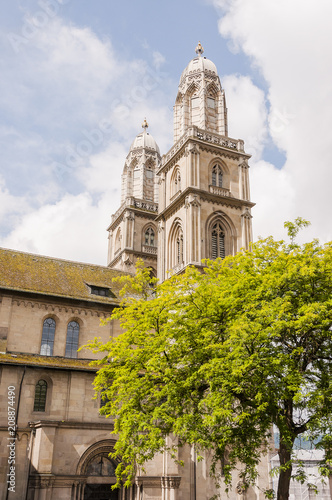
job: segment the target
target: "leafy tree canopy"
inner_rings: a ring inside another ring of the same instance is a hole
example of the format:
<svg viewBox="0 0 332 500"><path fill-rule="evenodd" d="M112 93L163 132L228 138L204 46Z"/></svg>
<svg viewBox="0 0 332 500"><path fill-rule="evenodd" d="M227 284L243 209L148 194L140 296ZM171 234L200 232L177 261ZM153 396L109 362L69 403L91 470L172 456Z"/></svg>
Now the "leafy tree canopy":
<svg viewBox="0 0 332 500"><path fill-rule="evenodd" d="M197 451L211 450L213 458L211 473L216 474L221 470L226 484L230 485L232 469L243 463L240 475L245 486L254 482L262 451L267 450L271 441L272 426L277 426L280 436L280 468L278 499L287 499L291 474L292 447L297 436L305 434L310 439L318 439L318 446L326 449L321 474L329 475L332 459L332 243L321 246L317 240L300 246L294 243L298 228L308 224L300 218L293 223L286 223L291 240L290 244L269 237L252 245L251 251L244 251L223 260L206 261L203 273L194 267L158 285L140 262L135 278L122 277L125 296L120 307L113 312L112 319L120 320L124 333L103 345L96 339L89 344L90 348L104 353L95 382L96 389L106 395L109 401L104 408L104 413L114 419L115 431L119 436L114 453L122 461L117 470L118 480L130 482L137 466L142 466L157 453L165 449L165 437L170 434L177 436L180 447L184 442L195 445Z"/></svg>

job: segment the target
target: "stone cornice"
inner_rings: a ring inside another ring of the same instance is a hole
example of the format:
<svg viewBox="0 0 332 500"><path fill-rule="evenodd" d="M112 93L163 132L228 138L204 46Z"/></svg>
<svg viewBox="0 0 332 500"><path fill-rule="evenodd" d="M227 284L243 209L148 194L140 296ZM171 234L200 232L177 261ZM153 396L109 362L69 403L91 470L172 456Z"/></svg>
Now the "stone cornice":
<svg viewBox="0 0 332 500"><path fill-rule="evenodd" d="M153 202L146 201L137 199L134 197L128 197L124 203L120 207L112 216L112 220L110 225L108 226L107 231L110 231L117 227L122 220L126 211L129 210L139 217L148 219L153 221L158 211L158 204Z"/></svg>
<svg viewBox="0 0 332 500"><path fill-rule="evenodd" d="M199 145L201 150L212 151L218 155L236 159L242 158L244 159L248 159L252 156L244 152L243 147L243 141L219 135L219 134L199 129L195 126L190 126L182 136L164 156L163 154L162 164L157 173L159 175L163 172L167 172L185 153L185 148L189 142Z"/></svg>
<svg viewBox="0 0 332 500"><path fill-rule="evenodd" d="M113 423L109 423L101 422L103 423L93 422L69 421L47 420L41 420L37 421L33 421L29 422L30 429L39 429L47 427L69 429L73 429L77 430L81 429L96 430L112 432L114 429Z"/></svg>
<svg viewBox="0 0 332 500"><path fill-rule="evenodd" d="M122 260L121 259L123 255L124 254L131 255L138 258L143 257L146 259L157 260L157 254L154 254L142 251L130 249L129 248L125 248L119 252L113 259L108 266L113 267ZM156 220L155 218L152 220Z"/></svg>
<svg viewBox="0 0 332 500"><path fill-rule="evenodd" d="M106 311L109 316L109 311L119 304L118 300L100 303L96 297L96 300L91 298L91 300L66 296L62 296L54 294L41 292L26 291L12 288L3 287L0 287L0 292L12 297L14 304L18 306L44 308L52 307L53 309L85 311L86 314L97 315L103 316ZM101 312L95 314L97 309Z"/></svg>
<svg viewBox="0 0 332 500"><path fill-rule="evenodd" d="M200 197L201 201L205 201L214 203L218 205L228 206L239 209L244 208L252 208L256 204L249 201L231 197L227 196L216 195L200 189L192 187L188 187L182 192L180 196L176 199L169 205L156 217L156 221L159 221L161 219L168 219L174 213L182 206L184 206L186 197L190 194L193 194Z"/></svg>
<svg viewBox="0 0 332 500"><path fill-rule="evenodd" d="M106 304L103 311L89 308L90 307L78 307L66 305L60 305L52 303L48 301L43 302L36 300L32 300L21 298L13 298L12 304L18 307L33 308L44 310L51 313L68 313L72 315L83 316L87 316L104 318L109 317L110 309L114 308L114 304L110 304L107 308Z"/></svg>

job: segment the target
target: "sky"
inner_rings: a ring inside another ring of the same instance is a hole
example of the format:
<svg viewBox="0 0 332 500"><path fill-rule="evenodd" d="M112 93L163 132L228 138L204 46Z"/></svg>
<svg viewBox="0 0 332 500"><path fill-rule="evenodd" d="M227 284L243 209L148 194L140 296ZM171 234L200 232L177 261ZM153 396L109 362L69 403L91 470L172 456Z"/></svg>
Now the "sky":
<svg viewBox="0 0 332 500"><path fill-rule="evenodd" d="M331 36L332 2L328 0L188 0L163 2L156 0L125 0L121 3L109 0L0 0L0 246L55 257L107 265L107 229L112 214L120 205L120 180L125 159L132 141L139 132L145 116L163 155L172 146L173 108L181 72L195 55L195 46L201 40L205 56L215 62L226 95L230 137L244 139L246 152L252 155L250 162L251 199L257 204L252 210L254 239L272 234L277 238L286 238L283 222L299 216L311 221L311 226L302 232L305 239L319 238L323 242L332 240L332 226L328 218L332 208L331 186L332 74L332 49Z"/></svg>

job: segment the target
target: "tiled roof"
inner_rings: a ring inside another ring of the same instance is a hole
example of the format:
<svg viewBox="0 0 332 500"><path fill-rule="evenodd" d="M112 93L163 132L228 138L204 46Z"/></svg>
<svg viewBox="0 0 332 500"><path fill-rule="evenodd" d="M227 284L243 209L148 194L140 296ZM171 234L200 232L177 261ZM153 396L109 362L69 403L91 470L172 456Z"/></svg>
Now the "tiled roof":
<svg viewBox="0 0 332 500"><path fill-rule="evenodd" d="M117 303L119 294L120 285L112 282L113 278L123 275L125 273L103 266L76 262L42 256L0 248L0 288L4 289L48 295L109 304ZM97 287L109 288L115 296L110 296L106 297L92 294L88 284Z"/></svg>
<svg viewBox="0 0 332 500"><path fill-rule="evenodd" d="M43 356L32 354L16 353L18 354L4 353L0 353L0 364L21 365L37 366L51 368L57 368L75 370L81 370L95 372L99 369L99 366L93 365L91 364L91 360L73 358L69 358L49 356Z"/></svg>

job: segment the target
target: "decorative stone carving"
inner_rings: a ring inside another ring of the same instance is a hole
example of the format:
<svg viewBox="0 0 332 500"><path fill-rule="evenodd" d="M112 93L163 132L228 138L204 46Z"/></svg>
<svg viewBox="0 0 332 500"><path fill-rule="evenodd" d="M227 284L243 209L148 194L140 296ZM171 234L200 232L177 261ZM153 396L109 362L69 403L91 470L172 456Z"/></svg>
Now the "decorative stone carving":
<svg viewBox="0 0 332 500"><path fill-rule="evenodd" d="M251 220L253 218L248 208L246 207L245 211L246 212L242 213L241 217L246 218L244 219Z"/></svg>
<svg viewBox="0 0 332 500"><path fill-rule="evenodd" d="M160 488L161 482L160 483L161 479L160 476L136 476L135 481L136 485L140 487L142 484L144 488L145 487L156 488Z"/></svg>
<svg viewBox="0 0 332 500"><path fill-rule="evenodd" d="M160 478L161 480L161 484L162 488L167 489L178 489L180 485L181 481L181 476L164 476Z"/></svg>

